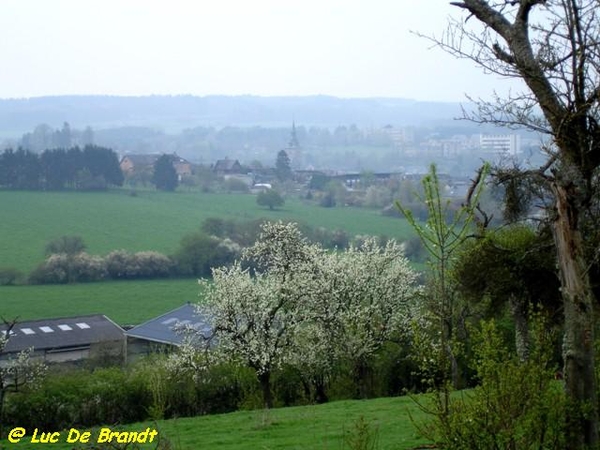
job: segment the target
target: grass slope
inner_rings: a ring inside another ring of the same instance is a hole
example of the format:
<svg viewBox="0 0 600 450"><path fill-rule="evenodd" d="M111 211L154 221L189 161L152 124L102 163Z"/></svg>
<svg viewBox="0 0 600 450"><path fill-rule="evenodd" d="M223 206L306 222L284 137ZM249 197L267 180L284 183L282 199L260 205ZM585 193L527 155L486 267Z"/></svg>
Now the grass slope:
<svg viewBox="0 0 600 450"><path fill-rule="evenodd" d="M274 211L258 207L255 195L243 194L211 194L192 192L165 193L152 191L142 191L132 197L126 189L99 193L63 192L26 192L0 191L0 203L2 210L2 219L0 223L0 267L13 267L27 273L43 260L44 247L51 240L64 235L80 235L87 245L89 253L103 255L115 249L124 249L132 251L151 250L172 254L185 234L198 229L203 220L209 217L223 217L242 221L260 218L304 222L312 226L322 226L330 229L341 228L352 234L381 234L402 239L407 238L412 232L406 221L382 216L375 210L340 207L326 209L289 197L283 209Z"/></svg>
<svg viewBox="0 0 600 450"><path fill-rule="evenodd" d="M337 450L353 448L347 444L347 437L357 431L356 425L362 416L371 430L376 432L379 450L410 449L427 442L418 436L409 414L417 420L423 419L423 414L407 396L360 401L340 401L327 404L275 409L268 411L246 411L224 414L127 425L118 429L136 431L142 431L149 427L158 429L160 437L169 439L175 450L214 449L223 450L288 449L302 449ZM10 448L17 450L39 448L39 444L30 444L30 438L25 438L19 444L10 444ZM51 445L53 449L71 449L73 444L64 444L67 432L63 431L59 443ZM91 443L96 441L98 434L97 428L92 434L90 444L78 448L91 448ZM154 448L154 444L141 444L141 448Z"/></svg>
<svg viewBox="0 0 600 450"><path fill-rule="evenodd" d="M17 286L0 287L0 316L9 319L17 317L21 321L34 319L64 317L91 314L104 314L120 325L138 324L174 309L188 302L198 302L200 290L195 279L178 280L169 280L131 281L90 283L67 285Z"/></svg>

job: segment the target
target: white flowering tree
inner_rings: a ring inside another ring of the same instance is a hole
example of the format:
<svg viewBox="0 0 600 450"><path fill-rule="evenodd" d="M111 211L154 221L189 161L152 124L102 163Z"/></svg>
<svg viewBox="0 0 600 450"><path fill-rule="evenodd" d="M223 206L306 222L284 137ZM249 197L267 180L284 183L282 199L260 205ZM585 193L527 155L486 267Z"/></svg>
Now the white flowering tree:
<svg viewBox="0 0 600 450"><path fill-rule="evenodd" d="M303 237L296 224L279 222L267 222L261 225L261 232L258 239L253 246L243 251L243 260L250 263L254 263L257 272L271 274L285 281L293 279L304 265L313 263L315 258L321 251L319 246L309 244L307 240Z"/></svg>
<svg viewBox="0 0 600 450"><path fill-rule="evenodd" d="M301 289L310 271L305 268L313 262L320 251L318 247L308 244L294 224L264 223L260 237L255 244L244 252L242 260L227 268L214 269L212 282L203 281L207 305L213 317L213 333L221 352L239 360L255 370L261 386L265 407L272 408L271 375L273 370L289 360L295 335L302 317L300 312L305 304L309 290ZM248 265L254 268L244 268Z"/></svg>
<svg viewBox="0 0 600 450"><path fill-rule="evenodd" d="M403 338L409 333L411 321L415 313L418 290L416 286L416 273L412 270L399 245L392 240L384 246L380 246L375 238L365 240L361 246L352 246L344 252L329 254L324 262L328 269L323 271L327 285L321 305L315 305L316 319L326 327L339 357L352 362L359 397L367 395L365 382L369 372L373 358L386 342ZM329 302L328 306L323 306L323 302Z"/></svg>
<svg viewBox="0 0 600 450"><path fill-rule="evenodd" d="M313 387L316 402L327 402L326 381L345 362L351 364L359 396L367 396L367 382L374 358L386 343L408 337L410 330L410 324L415 314L418 289L415 284L416 274L410 267L399 245L392 240L382 247L375 238L365 238L359 246L352 246L344 252L321 253L311 266L304 266L311 271L302 278L303 284L300 288L307 294L307 302L301 313L301 322L296 331L291 361L301 372L304 380Z"/></svg>
<svg viewBox="0 0 600 450"><path fill-rule="evenodd" d="M236 359L254 369L261 386L265 407L272 407L271 374L282 364L292 364L300 370L306 383L314 386L316 401L326 401L325 383L340 361L351 361L361 396L365 395L364 382L373 358L385 343L409 331L417 289L415 285L416 274L410 268L400 246L393 241L382 247L373 239L368 239L360 246L352 246L347 251L327 253L321 247L307 243L295 224L265 223L257 242L244 252L242 260L229 267L214 269L212 282L202 281L207 303L202 306L211 310L213 335L221 354Z"/></svg>

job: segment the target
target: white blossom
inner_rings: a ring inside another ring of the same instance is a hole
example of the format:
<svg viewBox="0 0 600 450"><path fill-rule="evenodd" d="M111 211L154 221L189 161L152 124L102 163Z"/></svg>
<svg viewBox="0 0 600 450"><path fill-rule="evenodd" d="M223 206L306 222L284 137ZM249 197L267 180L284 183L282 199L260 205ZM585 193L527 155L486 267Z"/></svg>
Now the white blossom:
<svg viewBox="0 0 600 450"><path fill-rule="evenodd" d="M293 364L308 374L326 376L340 359L367 361L388 341L409 334L417 297L416 275L403 255L401 247L393 240L381 247L375 238L365 238L359 246L352 246L344 252L326 252L321 247L307 243L298 230L296 224L265 223L259 240L243 253L242 260L229 267L214 269L212 282L200 281L206 297L201 309L211 311L213 336L218 342L219 354L241 362L253 368L258 375L267 374L285 363ZM184 351L180 357L184 360L189 357Z"/></svg>

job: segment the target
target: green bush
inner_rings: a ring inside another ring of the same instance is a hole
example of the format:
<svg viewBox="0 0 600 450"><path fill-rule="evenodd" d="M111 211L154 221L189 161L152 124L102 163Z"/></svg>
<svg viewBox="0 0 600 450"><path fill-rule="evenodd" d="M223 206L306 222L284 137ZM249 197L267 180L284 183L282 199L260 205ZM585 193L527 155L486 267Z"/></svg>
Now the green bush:
<svg viewBox="0 0 600 450"><path fill-rule="evenodd" d="M434 415L434 420L421 430L426 436L436 441L440 448L449 449L560 449L565 449L565 418L566 400L562 382L554 380L556 369L552 364L552 346L543 326L538 322L533 333L535 344L528 361L522 362L508 351L494 322L481 323L481 330L475 335L474 364L480 385L460 396L450 396L447 410L443 393L434 393L433 404L426 407Z"/></svg>
<svg viewBox="0 0 600 450"><path fill-rule="evenodd" d="M374 425L365 419L364 416L360 416L353 424L352 428L345 431L344 438L345 448L352 450L375 450L379 448L379 430L376 424Z"/></svg>
<svg viewBox="0 0 600 450"><path fill-rule="evenodd" d="M321 198L319 202L319 205L323 207L329 208L334 207L336 206L336 202L335 195L331 192L326 192Z"/></svg>
<svg viewBox="0 0 600 450"><path fill-rule="evenodd" d="M256 201L259 206L267 206L271 210L275 209L284 205L285 201L279 192L274 189L270 189L260 192L257 196Z"/></svg>
<svg viewBox="0 0 600 450"><path fill-rule="evenodd" d="M223 189L227 192L248 193L250 190L249 186L243 180L234 177L230 177L224 181L223 185Z"/></svg>
<svg viewBox="0 0 600 450"><path fill-rule="evenodd" d="M107 424L123 424L152 419L220 413L235 411L251 397L253 389L252 373L244 368L227 364L214 365L201 379L192 373L173 372L166 364L165 355L155 355L128 368L115 367L98 369L92 371L81 369L62 369L51 372L37 388L11 394L7 397L5 413L7 420L6 426L19 426L27 428L58 429L73 427L86 427Z"/></svg>
<svg viewBox="0 0 600 450"><path fill-rule="evenodd" d="M74 426L91 426L109 423L129 423L146 419L146 405L150 402L141 385L127 375L129 374L120 368L97 369L92 372L81 370L62 371L48 375L39 388L10 395L7 400L5 417L9 420L8 425L45 429L62 429Z"/></svg>
<svg viewBox="0 0 600 450"><path fill-rule="evenodd" d="M202 277L210 276L212 268L229 264L235 260L239 255L241 248L235 243L229 239L220 239L200 232L196 232L184 236L180 243L180 247L174 257L177 273L181 275L190 275Z"/></svg>

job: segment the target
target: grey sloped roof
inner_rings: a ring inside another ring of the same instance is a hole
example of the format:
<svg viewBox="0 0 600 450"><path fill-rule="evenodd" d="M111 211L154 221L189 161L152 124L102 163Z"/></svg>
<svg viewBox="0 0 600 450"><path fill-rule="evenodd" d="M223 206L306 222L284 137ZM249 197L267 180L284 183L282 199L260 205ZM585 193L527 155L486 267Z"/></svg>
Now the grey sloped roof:
<svg viewBox="0 0 600 450"><path fill-rule="evenodd" d="M119 340L124 339L124 330L105 316L99 314L82 316L46 319L18 322L12 329L10 337L4 351L8 353L17 352L32 347L36 350L49 350L85 346L96 343ZM0 327L0 333L5 334L7 329L7 325L3 324Z"/></svg>
<svg viewBox="0 0 600 450"><path fill-rule="evenodd" d="M127 336L156 342L177 345L181 345L186 337L184 333L178 331L182 326L189 327L200 332L207 337L211 331L210 316L207 310L201 311L196 311L196 306L189 303L148 321L131 329L126 332Z"/></svg>
<svg viewBox="0 0 600 450"><path fill-rule="evenodd" d="M213 168L214 171L229 171L238 170L242 167L237 159L234 160L230 159L221 159L223 160L218 160L215 164Z"/></svg>

